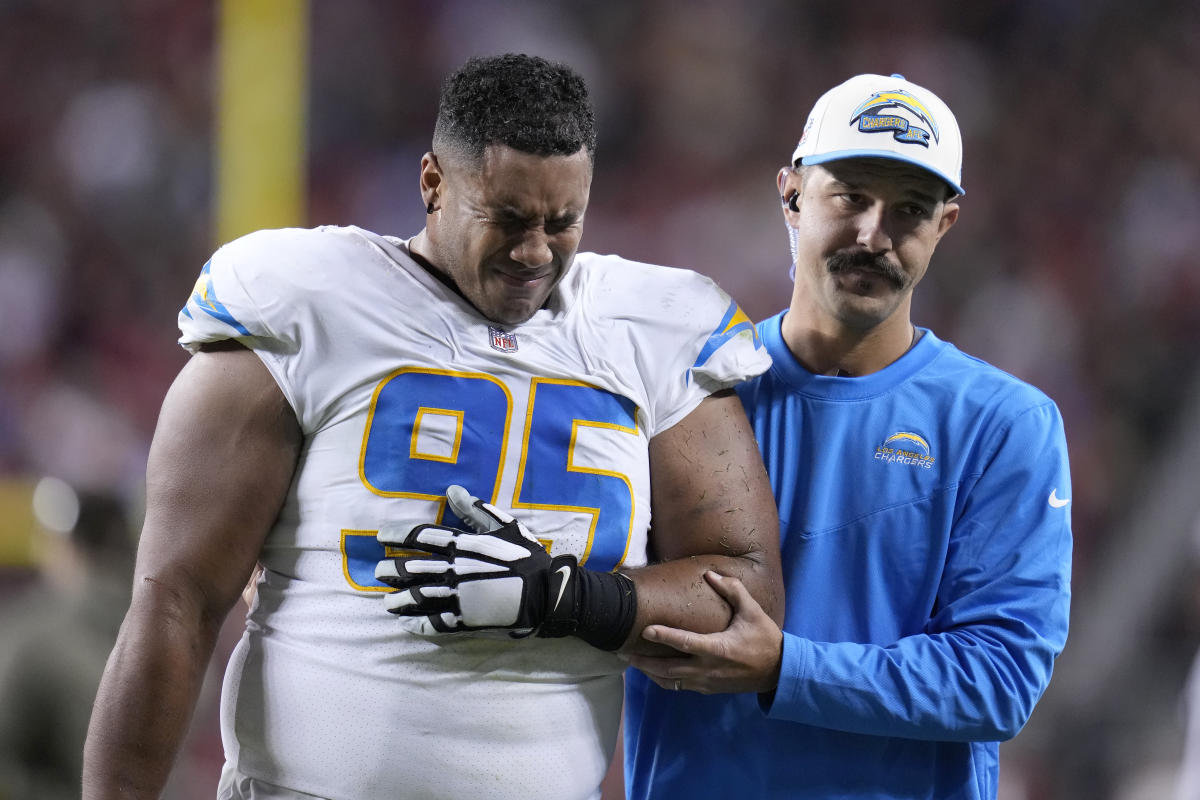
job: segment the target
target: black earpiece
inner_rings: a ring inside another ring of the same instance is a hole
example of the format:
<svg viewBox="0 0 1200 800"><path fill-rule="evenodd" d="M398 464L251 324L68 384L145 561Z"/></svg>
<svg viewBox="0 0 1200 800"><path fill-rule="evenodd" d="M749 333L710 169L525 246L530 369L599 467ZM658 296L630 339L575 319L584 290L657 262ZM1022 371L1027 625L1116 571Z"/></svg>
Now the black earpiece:
<svg viewBox="0 0 1200 800"><path fill-rule="evenodd" d="M794 212L799 212L798 203L798 191L793 190L787 197L785 202L788 209Z"/></svg>
<svg viewBox="0 0 1200 800"><path fill-rule="evenodd" d="M427 214L432 214L434 211L434 204L432 200L427 204Z"/></svg>

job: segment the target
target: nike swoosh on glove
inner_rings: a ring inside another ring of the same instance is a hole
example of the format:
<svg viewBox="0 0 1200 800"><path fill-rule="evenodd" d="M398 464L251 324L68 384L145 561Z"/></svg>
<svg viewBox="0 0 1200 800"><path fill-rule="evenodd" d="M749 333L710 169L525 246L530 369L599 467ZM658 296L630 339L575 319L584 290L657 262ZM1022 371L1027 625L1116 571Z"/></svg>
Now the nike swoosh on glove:
<svg viewBox="0 0 1200 800"><path fill-rule="evenodd" d="M462 486L450 486L445 494L453 511L474 530L467 531L443 525L423 524L408 528L384 525L376 536L383 545L429 554L390 557L377 563L375 578L397 590L384 596L385 608L404 619L406 629L425 635L484 630L505 630L516 639L537 632L549 612L559 604L579 569L574 555L551 557L525 526L503 510L475 498Z"/></svg>

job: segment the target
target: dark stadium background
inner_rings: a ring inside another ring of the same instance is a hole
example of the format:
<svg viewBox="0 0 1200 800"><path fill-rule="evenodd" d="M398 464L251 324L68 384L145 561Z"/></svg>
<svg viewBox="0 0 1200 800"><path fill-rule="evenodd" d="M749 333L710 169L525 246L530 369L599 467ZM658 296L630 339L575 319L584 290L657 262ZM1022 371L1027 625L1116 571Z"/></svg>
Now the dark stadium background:
<svg viewBox="0 0 1200 800"><path fill-rule="evenodd" d="M588 78L597 106L601 144L583 248L697 269L716 278L758 320L788 302L787 245L774 183L818 94L856 72L898 72L937 91L956 111L966 140L961 222L940 248L916 303L915 318L965 349L1045 389L1063 410L1072 457L1075 544L1073 632L1050 689L1025 731L1002 747L1002 800L1171 798L1185 724L1182 691L1200 636L1200 490L1200 93L1200 6L1185 0L1013 0L877 2L544 2L313 0L307 14L304 195L289 224L353 224L407 237L422 225L416 167L429 142L439 81L469 55L519 50L569 62ZM217 240L217 183L218 6L210 2L4 0L0 5L0 472L0 610L34 578L27 490L44 474L139 501L147 449L162 395L187 356L176 344L175 315ZM175 777L172 799L211 797L221 759L215 725L216 672Z"/></svg>

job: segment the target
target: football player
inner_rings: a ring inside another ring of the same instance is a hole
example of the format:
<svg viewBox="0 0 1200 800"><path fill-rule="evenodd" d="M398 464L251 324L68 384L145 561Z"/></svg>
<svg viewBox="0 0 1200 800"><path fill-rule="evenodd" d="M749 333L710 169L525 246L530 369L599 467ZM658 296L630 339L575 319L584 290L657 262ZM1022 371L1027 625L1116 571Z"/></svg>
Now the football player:
<svg viewBox="0 0 1200 800"><path fill-rule="evenodd" d="M179 318L182 344L194 353L165 398L148 465L148 503L132 603L97 700L86 751L85 797L158 797L185 731L218 629L258 562L256 597L225 677L221 714L225 756L220 798L594 798L613 752L621 710L623 648L637 646L649 623L719 631L731 618L727 604L702 578L707 569L738 577L772 615L782 610L776 513L762 463L733 385L768 368L769 358L751 322L719 287L696 273L577 251L588 204L595 148L593 116L585 85L571 69L522 55L470 60L444 86L431 150L421 160L419 190L428 215L425 229L405 240L352 227L261 231L223 246L208 262Z"/></svg>

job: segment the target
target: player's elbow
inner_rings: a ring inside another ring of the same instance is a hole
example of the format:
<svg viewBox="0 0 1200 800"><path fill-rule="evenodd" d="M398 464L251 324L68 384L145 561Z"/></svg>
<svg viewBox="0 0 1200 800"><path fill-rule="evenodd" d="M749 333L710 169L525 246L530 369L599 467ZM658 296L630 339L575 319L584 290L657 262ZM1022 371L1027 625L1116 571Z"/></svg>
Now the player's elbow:
<svg viewBox="0 0 1200 800"><path fill-rule="evenodd" d="M760 519L751 528L751 534L744 537L739 552L724 551L723 555L732 556L740 563L739 576L745 586L767 615L782 628L785 608L785 588L781 565L779 531L777 518L772 513L768 519Z"/></svg>
<svg viewBox="0 0 1200 800"><path fill-rule="evenodd" d="M782 628L785 608L785 590L781 571L777 565L772 572L774 573L766 582L762 604L764 610L773 621Z"/></svg>
<svg viewBox="0 0 1200 800"><path fill-rule="evenodd" d="M752 557L746 557L743 581L747 589L770 618L782 628L785 605L785 593L782 572L778 558L773 558L766 554L758 552Z"/></svg>

